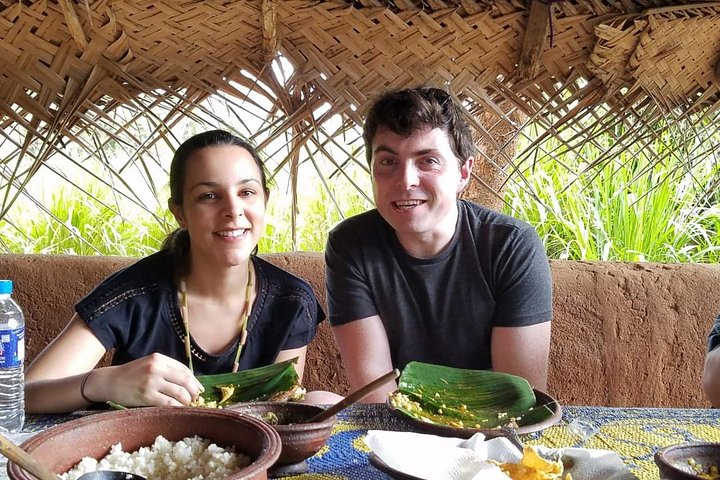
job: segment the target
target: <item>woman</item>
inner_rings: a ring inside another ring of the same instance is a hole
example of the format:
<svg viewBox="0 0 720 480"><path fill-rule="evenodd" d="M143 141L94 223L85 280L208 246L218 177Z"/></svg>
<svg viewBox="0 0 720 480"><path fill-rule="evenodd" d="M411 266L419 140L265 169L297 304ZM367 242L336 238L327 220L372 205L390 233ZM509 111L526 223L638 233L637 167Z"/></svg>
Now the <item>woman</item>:
<svg viewBox="0 0 720 480"><path fill-rule="evenodd" d="M110 276L76 305L76 314L57 338L32 363L26 371L26 412L31 413L65 412L87 407L90 403L111 401L128 406L155 405L187 405L197 398L202 388L195 375L223 373L262 366L299 357L296 367L302 379L306 348L324 314L309 284L255 256L259 239L263 233L265 209L269 193L263 164L254 149L247 142L220 130L198 134L183 143L175 153L170 170L171 197L167 203L180 227L165 240L162 250ZM114 349L113 366L93 369L109 349Z"/></svg>

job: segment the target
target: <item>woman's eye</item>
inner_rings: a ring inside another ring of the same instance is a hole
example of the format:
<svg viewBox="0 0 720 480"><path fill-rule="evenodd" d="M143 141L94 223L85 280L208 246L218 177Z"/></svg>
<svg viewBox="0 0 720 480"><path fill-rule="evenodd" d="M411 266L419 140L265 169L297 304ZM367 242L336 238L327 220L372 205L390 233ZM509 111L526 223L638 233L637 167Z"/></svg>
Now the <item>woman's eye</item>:
<svg viewBox="0 0 720 480"><path fill-rule="evenodd" d="M255 194L255 191L253 190L247 189L249 190L243 190L240 192L240 196L247 197L251 196Z"/></svg>

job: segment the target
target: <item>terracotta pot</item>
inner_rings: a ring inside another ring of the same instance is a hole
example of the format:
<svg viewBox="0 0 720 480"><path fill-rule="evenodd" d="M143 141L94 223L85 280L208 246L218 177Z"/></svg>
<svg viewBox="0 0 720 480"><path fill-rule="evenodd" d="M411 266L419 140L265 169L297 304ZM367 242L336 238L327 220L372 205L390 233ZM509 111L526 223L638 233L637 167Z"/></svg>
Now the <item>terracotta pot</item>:
<svg viewBox="0 0 720 480"><path fill-rule="evenodd" d="M308 424L303 422L324 410L325 408L313 405L290 402L256 402L252 403L238 404L228 408L234 411L271 422L273 428L279 433L282 443L282 451L276 465L285 465L297 463L312 456L320 450L326 443L331 433L337 417L333 417L321 422ZM280 420L276 425L268 416L270 412Z"/></svg>
<svg viewBox="0 0 720 480"><path fill-rule="evenodd" d="M685 443L666 447L659 450L655 453L654 458L655 462L659 469L660 479L667 480L702 480L696 468L707 474L711 466L720 467L720 443ZM697 466L694 469L691 465L691 459Z"/></svg>
<svg viewBox="0 0 720 480"><path fill-rule="evenodd" d="M74 467L82 458L87 456L99 459L106 455L112 445L122 441L123 451L132 452L143 446L151 446L159 434L171 441L179 441L186 437L196 435L209 440L222 447L235 447L235 451L249 456L252 460L251 464L229 476L227 480L267 480L267 469L276 462L281 450L281 442L278 432L262 421L230 411L202 408L148 407L93 414L52 427L25 441L20 446L56 473L63 473ZM12 462L8 462L8 475L11 480L34 480L31 476Z"/></svg>

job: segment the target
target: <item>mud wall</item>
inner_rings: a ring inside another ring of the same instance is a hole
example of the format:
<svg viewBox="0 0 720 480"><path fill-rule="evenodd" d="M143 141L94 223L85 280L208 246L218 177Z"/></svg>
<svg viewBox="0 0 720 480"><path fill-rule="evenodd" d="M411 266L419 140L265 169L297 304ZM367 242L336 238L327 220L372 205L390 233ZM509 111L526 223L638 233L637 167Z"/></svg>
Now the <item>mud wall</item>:
<svg viewBox="0 0 720 480"><path fill-rule="evenodd" d="M562 403L576 405L705 407L710 405L704 398L700 381L707 333L714 317L720 310L720 295L716 292L720 281L720 265L681 265L564 261L551 261L554 285L554 317L548 391ZM74 303L108 274L132 262L131 258L46 255L0 255L0 278L12 278L16 284L16 296L26 313L27 331L27 353L30 360L61 330L72 316ZM348 386L329 326L323 321L317 338L309 347L305 383L308 388L346 392ZM263 256L268 260L308 280L322 300L324 296L324 266L322 253L291 252Z"/></svg>

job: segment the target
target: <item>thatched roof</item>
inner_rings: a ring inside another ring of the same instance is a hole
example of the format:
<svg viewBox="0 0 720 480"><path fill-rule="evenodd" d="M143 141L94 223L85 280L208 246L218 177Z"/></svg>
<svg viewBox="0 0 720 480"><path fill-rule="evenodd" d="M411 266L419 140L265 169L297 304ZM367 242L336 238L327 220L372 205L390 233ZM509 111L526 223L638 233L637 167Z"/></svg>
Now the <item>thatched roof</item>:
<svg viewBox="0 0 720 480"><path fill-rule="evenodd" d="M388 88L429 82L444 85L465 102L488 154L484 171L499 173L500 182L513 172L505 167L514 152L508 150L525 125L536 122L547 133L515 156L514 167L521 168L545 136L556 136L564 150L578 149L598 133L622 124L627 128L611 147L602 147L606 158L635 141L650 143L666 127L685 122L702 138L701 130L715 128L720 52L720 2L686 2L621 0L525 1L512 0L336 1L258 0L248 1L0 0L0 124L13 149L5 157L29 166L18 169L16 180L25 181L56 151L75 141L90 153L112 139L142 154L158 141L167 141L167 130L207 98L221 94L237 105L247 105L249 90L263 94L271 106L255 105L268 119L258 141L267 146L281 137L292 144L287 159L291 164L302 145L310 140L322 154L325 139L361 122L363 108L374 95ZM151 125L149 138L137 138L129 126L141 119ZM277 67L280 54L292 65L292 75L283 81ZM338 113L344 122L329 132L326 120ZM99 145L88 140L87 133L103 131ZM135 113L121 118L113 113L122 105ZM165 107L159 118L155 106Z"/></svg>

